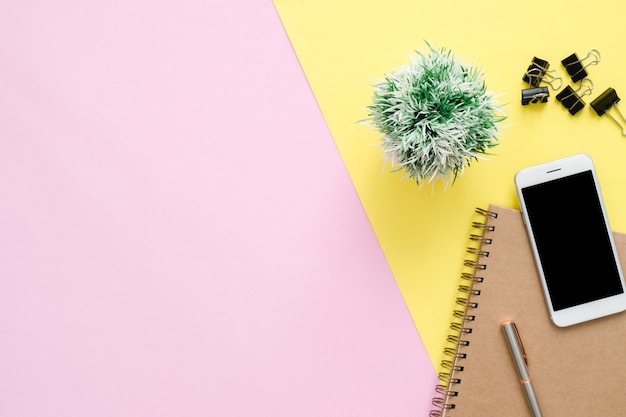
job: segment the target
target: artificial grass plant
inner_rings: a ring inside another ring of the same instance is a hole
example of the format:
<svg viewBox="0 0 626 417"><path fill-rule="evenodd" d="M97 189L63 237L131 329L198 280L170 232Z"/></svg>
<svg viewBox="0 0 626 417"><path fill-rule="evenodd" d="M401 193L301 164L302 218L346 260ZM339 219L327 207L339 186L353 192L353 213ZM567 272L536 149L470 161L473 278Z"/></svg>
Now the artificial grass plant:
<svg viewBox="0 0 626 417"><path fill-rule="evenodd" d="M375 84L372 102L368 107L369 116L365 121L382 133L381 144L385 158L390 161L394 170L405 170L404 178L412 178L419 184L425 181L442 180L446 183L453 180L471 163L497 144L498 123L505 118L493 95L487 91L483 73L477 67L465 64L450 51L428 45L428 53L418 52L411 56L408 64L400 67Z"/></svg>

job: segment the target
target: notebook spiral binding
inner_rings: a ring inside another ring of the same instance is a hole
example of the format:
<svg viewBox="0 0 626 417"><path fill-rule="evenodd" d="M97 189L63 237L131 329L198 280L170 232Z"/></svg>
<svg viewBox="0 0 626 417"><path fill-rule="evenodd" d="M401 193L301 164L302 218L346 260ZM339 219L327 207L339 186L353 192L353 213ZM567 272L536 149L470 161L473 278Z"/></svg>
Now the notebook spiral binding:
<svg viewBox="0 0 626 417"><path fill-rule="evenodd" d="M469 345L469 341L465 340L464 336L472 332L472 323L476 318L471 312L479 306L477 299L480 295L480 285L483 281L482 277L478 276L481 270L485 269L486 265L480 263L481 257L489 257L489 251L484 251L484 246L491 244L492 240L484 236L484 231L492 231L496 228L487 224L487 218L498 218L496 213L480 208L475 208L476 213L485 217L483 222L472 222L472 227L478 230L479 234L470 234L469 240L480 244L480 248L467 247L468 256L463 265L473 272L462 272L461 277L463 281L458 288L459 294L456 299L456 304L460 307L452 312L453 320L450 324L450 328L453 332L447 336L447 345L443 352L447 359L442 360L441 367L445 370L438 375L441 384L436 385L437 396L431 402L436 408L430 411L429 417L441 417L449 410L455 409L454 397L459 396L455 386L461 383L462 376L458 374L464 371L463 360L467 355L458 349Z"/></svg>

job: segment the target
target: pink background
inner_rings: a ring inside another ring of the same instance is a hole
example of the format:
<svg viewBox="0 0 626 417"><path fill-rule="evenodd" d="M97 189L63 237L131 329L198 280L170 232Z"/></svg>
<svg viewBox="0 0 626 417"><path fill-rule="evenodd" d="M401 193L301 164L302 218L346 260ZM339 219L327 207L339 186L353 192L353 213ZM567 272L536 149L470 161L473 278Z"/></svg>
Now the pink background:
<svg viewBox="0 0 626 417"><path fill-rule="evenodd" d="M427 416L435 373L270 0L260 1L25 1L0 4L0 415L9 417L190 416Z"/></svg>

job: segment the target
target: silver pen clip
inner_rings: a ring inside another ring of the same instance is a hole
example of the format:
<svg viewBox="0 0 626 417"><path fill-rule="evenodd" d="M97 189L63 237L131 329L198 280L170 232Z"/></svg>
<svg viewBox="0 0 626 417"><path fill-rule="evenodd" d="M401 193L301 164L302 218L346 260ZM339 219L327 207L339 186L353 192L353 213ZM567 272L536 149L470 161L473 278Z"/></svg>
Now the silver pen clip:
<svg viewBox="0 0 626 417"><path fill-rule="evenodd" d="M510 322L519 346L525 363L528 365L528 357L527 355L523 344L517 327L515 323L514 322Z"/></svg>

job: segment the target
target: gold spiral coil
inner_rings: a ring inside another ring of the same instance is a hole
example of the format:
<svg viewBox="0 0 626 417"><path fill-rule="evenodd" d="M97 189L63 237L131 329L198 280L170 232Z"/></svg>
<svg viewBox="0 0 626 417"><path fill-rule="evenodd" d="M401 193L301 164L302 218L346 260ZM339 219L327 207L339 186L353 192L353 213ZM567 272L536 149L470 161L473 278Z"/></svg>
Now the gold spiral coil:
<svg viewBox="0 0 626 417"><path fill-rule="evenodd" d="M481 235L472 233L469 237L470 241L480 244L480 248L468 247L466 251L470 257L464 260L463 266L469 268L472 272L462 272L461 277L465 282L458 286L459 295L454 302L462 308L454 309L452 314L453 320L450 324L450 329L454 332L447 336L447 345L443 352L446 358L441 361L441 366L444 370L437 375L442 383L437 385L435 390L437 395L433 398L432 403L435 408L430 411L429 417L443 417L447 411L455 408L454 398L460 394L454 387L462 382L459 373L464 371L463 360L467 358L467 353L460 349L469 346L470 341L465 338L472 333L472 322L477 318L471 311L478 308L479 304L476 299L481 293L479 286L483 281L483 277L477 276L477 272L486 269L486 264L481 263L480 259L489 256L489 251L485 250L484 246L492 244L492 239L484 237L484 233L495 230L495 226L487 224L486 218L497 218L497 214L488 210L477 208L476 213L485 217L485 222L472 221L472 227L480 231Z"/></svg>

